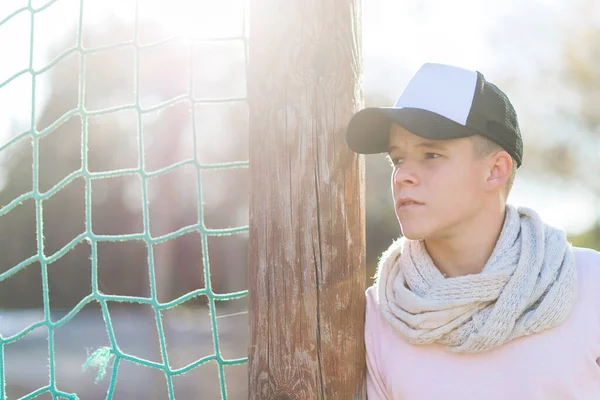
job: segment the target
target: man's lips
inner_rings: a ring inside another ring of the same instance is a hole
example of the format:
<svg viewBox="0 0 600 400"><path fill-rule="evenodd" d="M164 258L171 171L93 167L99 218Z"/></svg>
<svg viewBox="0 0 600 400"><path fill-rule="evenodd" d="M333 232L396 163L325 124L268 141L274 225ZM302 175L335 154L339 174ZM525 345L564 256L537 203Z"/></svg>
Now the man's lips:
<svg viewBox="0 0 600 400"><path fill-rule="evenodd" d="M404 197L403 198L399 198L397 202L397 208L401 209L418 207L419 206L423 205L423 203L416 200L412 198Z"/></svg>
<svg viewBox="0 0 600 400"><path fill-rule="evenodd" d="M398 209L403 210L412 209L423 206L423 204L415 203L404 203L398 207Z"/></svg>

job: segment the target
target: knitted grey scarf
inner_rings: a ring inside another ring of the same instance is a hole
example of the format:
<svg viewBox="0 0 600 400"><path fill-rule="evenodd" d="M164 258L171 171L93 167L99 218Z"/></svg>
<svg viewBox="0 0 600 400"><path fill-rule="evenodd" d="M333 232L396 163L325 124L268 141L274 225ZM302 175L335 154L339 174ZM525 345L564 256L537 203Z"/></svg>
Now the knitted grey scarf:
<svg viewBox="0 0 600 400"><path fill-rule="evenodd" d="M577 279L573 253L564 232L543 223L537 213L527 208L516 208L507 204L503 227L496 246L481 273L445 278L435 266L422 241L399 239L383 254L378 267L376 283L381 312L392 326L412 344L440 343L457 352L481 352L501 345L514 339L552 328L565 320L577 297Z"/></svg>

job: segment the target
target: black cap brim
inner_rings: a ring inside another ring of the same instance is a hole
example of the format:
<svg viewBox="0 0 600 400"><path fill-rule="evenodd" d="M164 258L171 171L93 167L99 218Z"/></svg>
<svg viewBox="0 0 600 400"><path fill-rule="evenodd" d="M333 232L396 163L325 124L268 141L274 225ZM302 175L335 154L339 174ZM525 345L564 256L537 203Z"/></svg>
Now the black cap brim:
<svg viewBox="0 0 600 400"><path fill-rule="evenodd" d="M361 110L354 115L349 122L346 134L346 141L349 148L356 153L365 154L371 154L384 153L388 151L390 126L393 122L403 127L412 133L424 138L437 140L453 139L472 136L478 133L472 129L431 111L414 108L390 108L383 107L377 108L373 107Z"/></svg>

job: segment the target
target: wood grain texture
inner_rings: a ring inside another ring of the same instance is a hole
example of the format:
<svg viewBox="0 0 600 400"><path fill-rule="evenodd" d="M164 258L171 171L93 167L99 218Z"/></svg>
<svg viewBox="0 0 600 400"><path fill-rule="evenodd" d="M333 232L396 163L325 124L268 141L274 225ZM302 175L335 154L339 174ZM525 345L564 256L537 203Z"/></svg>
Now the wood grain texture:
<svg viewBox="0 0 600 400"><path fill-rule="evenodd" d="M362 106L360 34L360 2L347 0L251 0L248 80L248 98L250 114L250 154L251 188L249 247L249 309L250 313L249 364L249 399L365 399L364 311L365 297L364 161L347 148L344 138L346 125L354 112Z"/></svg>

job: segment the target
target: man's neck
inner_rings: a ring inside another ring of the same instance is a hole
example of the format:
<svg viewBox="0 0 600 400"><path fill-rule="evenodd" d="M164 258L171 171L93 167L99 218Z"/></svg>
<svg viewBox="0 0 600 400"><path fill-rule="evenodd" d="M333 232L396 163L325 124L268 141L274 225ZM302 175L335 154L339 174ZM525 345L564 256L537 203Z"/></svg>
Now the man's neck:
<svg viewBox="0 0 600 400"><path fill-rule="evenodd" d="M495 247L503 226L505 215L504 206L501 211L485 214L480 216L466 226L461 227L461 233L452 236L441 238L425 239L425 245L429 255L437 268L447 277L453 277L480 273L486 264Z"/></svg>

